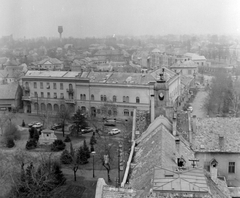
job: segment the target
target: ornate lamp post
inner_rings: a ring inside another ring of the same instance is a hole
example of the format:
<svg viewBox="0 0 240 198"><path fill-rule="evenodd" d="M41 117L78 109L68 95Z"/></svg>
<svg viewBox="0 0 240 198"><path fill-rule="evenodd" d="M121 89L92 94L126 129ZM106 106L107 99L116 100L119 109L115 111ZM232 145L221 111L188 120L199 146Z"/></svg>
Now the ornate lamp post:
<svg viewBox="0 0 240 198"><path fill-rule="evenodd" d="M93 151L91 153L93 157L93 178L95 178L95 173L94 170L95 172L94 165L94 156L96 153L97 152Z"/></svg>

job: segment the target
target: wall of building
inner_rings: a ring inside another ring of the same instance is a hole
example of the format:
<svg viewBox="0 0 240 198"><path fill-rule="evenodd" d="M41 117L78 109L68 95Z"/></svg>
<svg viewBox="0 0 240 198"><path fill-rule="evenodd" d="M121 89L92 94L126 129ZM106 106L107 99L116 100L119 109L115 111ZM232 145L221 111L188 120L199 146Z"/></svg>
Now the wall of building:
<svg viewBox="0 0 240 198"><path fill-rule="evenodd" d="M239 168L240 162L240 154L236 153L213 153L196 152L195 156L196 156L197 159L199 159L199 165L204 166L206 167L209 162L214 158L218 163L217 167L218 171L218 175L223 176L228 180L228 184L232 183L231 182L231 180L236 180L240 181L240 172ZM235 162L235 173L229 173L229 162Z"/></svg>

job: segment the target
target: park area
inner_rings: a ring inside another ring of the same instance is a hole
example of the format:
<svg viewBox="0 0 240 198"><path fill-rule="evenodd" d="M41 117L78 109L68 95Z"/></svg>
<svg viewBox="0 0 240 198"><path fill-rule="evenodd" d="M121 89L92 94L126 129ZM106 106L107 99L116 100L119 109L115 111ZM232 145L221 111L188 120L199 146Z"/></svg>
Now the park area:
<svg viewBox="0 0 240 198"><path fill-rule="evenodd" d="M31 135L27 124L33 121L38 121L36 117L32 117L24 114L17 114L8 122L16 125L18 132L18 136L14 141L14 146L11 148L7 148L3 133L0 137L0 197L6 197L10 191L19 186L22 176L23 169L27 175L30 167L34 167L34 170L39 170L39 167L46 162L52 164L57 163L60 167L60 171L64 177L64 182L54 188L49 195L51 197L77 197L88 198L95 197L96 182L98 178L104 178L107 184L117 185L117 179L123 177L124 171L118 171L119 165L119 143L123 144L124 158L123 160L126 160L128 156L128 141L124 139L122 134L111 136L107 135L107 132L101 131L97 133L93 132L79 135L80 136L69 136L69 132L67 130L64 137L61 131L56 131L57 140L63 142L65 148L61 150L53 150L52 145L40 145L38 141L36 148L30 149L26 149L26 145ZM69 164L62 161L63 152L68 153L69 158L73 158ZM88 153L87 156L83 156L83 150L87 146ZM26 126L22 128L22 122L24 119ZM66 137L69 137L70 141L66 141ZM34 195L28 197L36 197ZM110 130L106 128L105 131ZM36 192L36 185L34 189ZM94 141L92 140L94 135ZM70 154L74 153L73 156Z"/></svg>

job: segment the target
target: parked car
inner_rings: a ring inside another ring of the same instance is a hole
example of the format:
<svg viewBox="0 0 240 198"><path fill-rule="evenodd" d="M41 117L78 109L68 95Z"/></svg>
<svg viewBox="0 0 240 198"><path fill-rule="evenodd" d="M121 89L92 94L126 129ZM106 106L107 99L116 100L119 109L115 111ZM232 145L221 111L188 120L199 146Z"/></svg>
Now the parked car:
<svg viewBox="0 0 240 198"><path fill-rule="evenodd" d="M41 122L35 121L32 122L27 125L30 127L31 127L36 124Z"/></svg>
<svg viewBox="0 0 240 198"><path fill-rule="evenodd" d="M81 130L82 134L89 133L90 132L94 132L94 129L90 127L87 127Z"/></svg>
<svg viewBox="0 0 240 198"><path fill-rule="evenodd" d="M187 110L191 112L193 112L193 107L191 106L189 106Z"/></svg>
<svg viewBox="0 0 240 198"><path fill-rule="evenodd" d="M114 120L106 120L108 119L104 120L104 125L107 126L116 126L116 120L112 119Z"/></svg>
<svg viewBox="0 0 240 198"><path fill-rule="evenodd" d="M108 132L109 135L115 135L120 133L122 131L116 128L115 128Z"/></svg>
<svg viewBox="0 0 240 198"><path fill-rule="evenodd" d="M35 128L39 128L43 127L43 124L39 122L38 122L33 125L31 126Z"/></svg>
<svg viewBox="0 0 240 198"><path fill-rule="evenodd" d="M51 126L51 130L55 130L60 129L62 128L62 124L60 123L56 124L58 123L56 123Z"/></svg>

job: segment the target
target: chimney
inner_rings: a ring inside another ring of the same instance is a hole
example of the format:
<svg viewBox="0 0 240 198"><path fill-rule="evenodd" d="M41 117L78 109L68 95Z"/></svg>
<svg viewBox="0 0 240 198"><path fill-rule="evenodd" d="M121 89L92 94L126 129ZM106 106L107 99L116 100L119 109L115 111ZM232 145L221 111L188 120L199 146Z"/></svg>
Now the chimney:
<svg viewBox="0 0 240 198"><path fill-rule="evenodd" d="M216 183L217 177L217 170L218 172L217 167L218 163L214 158L210 163L210 175L212 180Z"/></svg>
<svg viewBox="0 0 240 198"><path fill-rule="evenodd" d="M223 151L224 149L224 136L223 135L219 135L219 145L220 151Z"/></svg>
<svg viewBox="0 0 240 198"><path fill-rule="evenodd" d="M180 153L180 139L178 135L176 135L175 138L175 147L178 153Z"/></svg>
<svg viewBox="0 0 240 198"><path fill-rule="evenodd" d="M155 100L154 102L155 99L153 94L152 93L150 100L150 106L151 110L150 108L151 112L151 122L153 122L155 118Z"/></svg>
<svg viewBox="0 0 240 198"><path fill-rule="evenodd" d="M191 125L192 131L194 133L198 132L196 130L196 115L193 115L192 118L192 123L191 121L192 127Z"/></svg>
<svg viewBox="0 0 240 198"><path fill-rule="evenodd" d="M173 118L172 131L173 135L176 136L177 132L177 120L175 116Z"/></svg>

